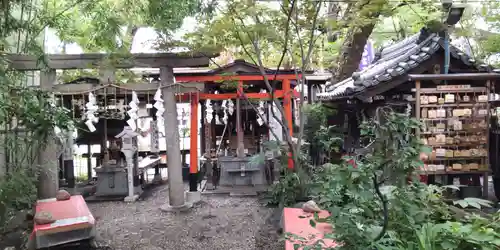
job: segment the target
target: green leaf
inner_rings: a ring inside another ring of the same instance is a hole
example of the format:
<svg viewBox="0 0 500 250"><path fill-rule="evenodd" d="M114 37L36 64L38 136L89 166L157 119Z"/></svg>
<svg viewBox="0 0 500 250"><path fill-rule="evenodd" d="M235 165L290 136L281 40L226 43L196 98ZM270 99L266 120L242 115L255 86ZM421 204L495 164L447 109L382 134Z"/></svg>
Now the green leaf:
<svg viewBox="0 0 500 250"><path fill-rule="evenodd" d="M316 227L316 223L315 220L311 219L309 221L310 226L314 228Z"/></svg>

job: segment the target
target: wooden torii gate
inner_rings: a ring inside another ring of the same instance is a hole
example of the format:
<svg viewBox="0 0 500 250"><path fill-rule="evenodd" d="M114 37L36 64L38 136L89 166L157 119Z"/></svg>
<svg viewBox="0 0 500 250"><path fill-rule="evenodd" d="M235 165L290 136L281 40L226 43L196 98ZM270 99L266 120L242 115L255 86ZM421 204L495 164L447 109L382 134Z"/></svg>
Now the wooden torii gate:
<svg viewBox="0 0 500 250"><path fill-rule="evenodd" d="M91 53L93 54L62 55L58 54L46 55L43 61L34 56L14 54L6 55L11 69L22 71L40 71L40 87L45 90L59 93L84 91L92 87L86 84L82 84L67 86L57 84L56 75L56 70L81 69L99 68L100 72L100 83L111 83L115 82L114 69L133 68L159 68L161 77L160 84L147 84L136 87L141 88L150 88L173 85L174 81L173 67L208 67L210 59L219 55L209 55L201 53L145 53L125 55L113 54ZM53 138L48 140L45 149L40 153L39 164L44 167L41 171L39 180L38 193L40 199L55 197L58 187L58 168L55 142ZM170 207L180 207L185 205L180 152L179 143L169 143L167 150L169 165L168 171L170 182ZM176 117L172 119L165 119L165 127L177 127L177 109L166 107L175 103L175 94L172 88L163 87L162 92L165 102L165 117ZM193 92L192 88L175 87L177 91L184 93ZM106 60L115 59L111 68L106 66ZM167 137L174 136L176 133L167 133ZM199 91L203 91L203 87L200 85Z"/></svg>

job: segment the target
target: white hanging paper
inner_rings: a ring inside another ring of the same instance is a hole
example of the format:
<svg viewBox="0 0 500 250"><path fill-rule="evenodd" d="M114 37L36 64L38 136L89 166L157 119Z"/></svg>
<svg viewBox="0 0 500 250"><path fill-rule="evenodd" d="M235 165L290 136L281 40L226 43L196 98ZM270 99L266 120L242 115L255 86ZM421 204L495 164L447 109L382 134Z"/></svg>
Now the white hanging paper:
<svg viewBox="0 0 500 250"><path fill-rule="evenodd" d="M140 102L138 98L138 96L136 92L134 91L132 91L132 102L137 103L135 104L139 104Z"/></svg>
<svg viewBox="0 0 500 250"><path fill-rule="evenodd" d="M54 132L56 136L61 134L62 130L61 132L61 129L57 126L54 127Z"/></svg>
<svg viewBox="0 0 500 250"><path fill-rule="evenodd" d="M224 114L222 118L223 123L226 124L227 124L228 118L228 116L226 112L224 112Z"/></svg>
<svg viewBox="0 0 500 250"><path fill-rule="evenodd" d="M149 131L152 127L151 119L143 119L144 122L141 127L140 125L140 129L142 132L146 132Z"/></svg>
<svg viewBox="0 0 500 250"><path fill-rule="evenodd" d="M210 124L213 119L213 108L210 100L207 100L206 103L206 121Z"/></svg>
<svg viewBox="0 0 500 250"><path fill-rule="evenodd" d="M73 140L74 139L78 138L78 130L75 128L72 133Z"/></svg>
<svg viewBox="0 0 500 250"><path fill-rule="evenodd" d="M95 132L96 130L96 129L91 120L87 120L85 123L90 132Z"/></svg>
<svg viewBox="0 0 500 250"><path fill-rule="evenodd" d="M135 120L131 119L129 119L126 121L127 123L134 132L137 128Z"/></svg>
<svg viewBox="0 0 500 250"><path fill-rule="evenodd" d="M155 101L159 102L163 102L163 99L161 98L162 94L161 93L161 89L159 89L155 92L154 99Z"/></svg>
<svg viewBox="0 0 500 250"><path fill-rule="evenodd" d="M269 133L269 136L270 140L278 141L282 141L283 139L283 129L280 124L281 117L281 113L277 110L277 108L273 103L272 105L268 105L268 111L269 113L273 112L270 110L274 109L277 119L272 116L270 116L269 124L270 128L270 129L274 131L274 133ZM274 138L276 134L277 138Z"/></svg>
<svg viewBox="0 0 500 250"><path fill-rule="evenodd" d="M94 123L98 123L98 119L99 121L98 117L95 116L93 112L87 112L86 116L87 120L88 120Z"/></svg>
<svg viewBox="0 0 500 250"><path fill-rule="evenodd" d="M77 144L73 144L73 153L76 155L81 155L79 148Z"/></svg>
<svg viewBox="0 0 500 250"><path fill-rule="evenodd" d="M139 118L136 112L134 112L131 110L130 110L126 113L129 115L130 119L135 120L137 120Z"/></svg>
<svg viewBox="0 0 500 250"><path fill-rule="evenodd" d="M159 107L161 108L157 109L156 116L158 117L162 117L165 110L163 107Z"/></svg>
<svg viewBox="0 0 500 250"><path fill-rule="evenodd" d="M260 117L258 118L257 119L257 123L261 126L262 126L264 122L263 121Z"/></svg>
<svg viewBox="0 0 500 250"><path fill-rule="evenodd" d="M206 115L206 119L208 123L211 123L212 119L213 121L213 117L212 113L207 113Z"/></svg>
<svg viewBox="0 0 500 250"><path fill-rule="evenodd" d="M162 135L163 136L165 136L165 128L163 122L161 123L162 124L158 123L158 133Z"/></svg>
<svg viewBox="0 0 500 250"><path fill-rule="evenodd" d="M91 111L93 112L98 110L98 108L95 104L88 102L88 104L87 102L85 106L87 110L87 111Z"/></svg>
<svg viewBox="0 0 500 250"><path fill-rule="evenodd" d="M157 109L160 110L158 109L163 109L163 105L164 106L163 102L156 101L153 106Z"/></svg>
<svg viewBox="0 0 500 250"><path fill-rule="evenodd" d="M231 116L232 114L233 116L234 110L234 104L232 100L229 100L227 104L227 110Z"/></svg>
<svg viewBox="0 0 500 250"><path fill-rule="evenodd" d="M89 103L94 104L96 104L96 100L95 96L91 93L90 92L88 98L89 96Z"/></svg>
<svg viewBox="0 0 500 250"><path fill-rule="evenodd" d="M133 110L138 110L139 107L138 106L135 102L131 101L129 104L129 107Z"/></svg>

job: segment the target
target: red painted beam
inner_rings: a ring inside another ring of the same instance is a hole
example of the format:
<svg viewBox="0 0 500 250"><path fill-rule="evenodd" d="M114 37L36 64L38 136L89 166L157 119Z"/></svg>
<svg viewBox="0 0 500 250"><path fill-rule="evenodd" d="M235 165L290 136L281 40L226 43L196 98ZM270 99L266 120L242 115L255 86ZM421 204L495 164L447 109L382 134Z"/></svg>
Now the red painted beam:
<svg viewBox="0 0 500 250"><path fill-rule="evenodd" d="M204 100L208 99L213 100L219 100L234 99L238 97L238 94L236 93L213 94L210 94L200 93L200 99ZM244 93L245 96L250 99L270 99L271 95L267 93ZM285 93L281 90L276 90L274 96L276 98L283 98Z"/></svg>
<svg viewBox="0 0 500 250"><path fill-rule="evenodd" d="M210 76L176 76L175 78L177 82L207 82L214 81L235 80L250 81L254 81L258 80L263 81L264 77L261 75L212 75ZM297 75L293 74L287 75L277 75L276 77L273 75L266 75L269 80L297 80ZM298 75L299 80L302 77L300 73Z"/></svg>
<svg viewBox="0 0 500 250"><path fill-rule="evenodd" d="M237 93L224 93L220 94L200 93L186 93L182 94L176 94L176 101L189 102L192 98L192 96L197 95L199 96L199 100L208 100L206 99L215 100L221 100L234 99L238 97ZM271 97L270 93L245 93L245 96L250 99L270 99ZM285 94L283 90L276 90L274 96L276 98L284 98ZM300 94L294 90L293 95L294 98L299 98Z"/></svg>

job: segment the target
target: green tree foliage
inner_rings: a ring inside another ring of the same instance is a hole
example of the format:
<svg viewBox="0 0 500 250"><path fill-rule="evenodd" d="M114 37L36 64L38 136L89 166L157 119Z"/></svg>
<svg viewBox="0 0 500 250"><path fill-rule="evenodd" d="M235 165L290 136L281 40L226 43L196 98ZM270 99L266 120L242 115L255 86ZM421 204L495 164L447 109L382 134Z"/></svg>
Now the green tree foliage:
<svg viewBox="0 0 500 250"><path fill-rule="evenodd" d="M111 0L81 1L75 4L73 0L44 0L42 14L50 16L54 13L61 13L48 27L55 29L62 42L71 43L76 43L82 47L86 52L129 52L134 37L138 29L144 27L152 27L164 35L171 35L173 31L181 27L185 17L194 15L200 11L202 6L200 1L196 0L165 0L161 1L147 0L132 1L130 0Z"/></svg>
<svg viewBox="0 0 500 250"><path fill-rule="evenodd" d="M102 52L113 52L126 57L132 48L132 44L139 28L153 28L157 31L159 36L166 37L172 36L173 32L182 26L184 18L201 12L206 9L201 0L141 0L137 1L125 0L99 0L95 1L83 0L43 0L43 7L39 13L40 17L48 21L47 26L55 31L63 44L77 43L84 51L97 53ZM66 70L60 77L62 81L70 81L83 76L98 76L97 70ZM116 78L122 83L136 82L139 78L129 70L116 70ZM121 58L111 58L101 67L112 67L114 61L122 59ZM55 15L56 18L49 19Z"/></svg>
<svg viewBox="0 0 500 250"><path fill-rule="evenodd" d="M392 41L398 41L416 33L430 21L433 20L440 19L442 14L436 6L424 1L419 4L406 4L398 7L389 15L381 17L379 22L377 23L371 36L374 41L376 48L385 44Z"/></svg>
<svg viewBox="0 0 500 250"><path fill-rule="evenodd" d="M257 62L257 53L262 54L264 65L272 68L277 66L281 59L282 52L287 41L287 51L284 61L281 65L288 68L299 64L302 59L300 49L310 43L310 34L315 19L319 20L316 24L313 44L314 48L309 64L310 69L324 66L323 55L324 51L333 50L334 46L326 43L325 36L318 28L322 18L315 15L317 2L311 1L297 1L294 11L290 14L292 21L288 21L290 7L290 2L285 1L279 6L271 6L267 3L254 1L237 0L228 2L225 6L220 6L217 10L216 15L198 19L200 27L185 36L182 41L163 41L163 47L176 46L181 45L194 50L225 52L229 53L233 58L241 58L251 62ZM253 44L258 42L260 51L256 52ZM286 32L288 26L289 32Z"/></svg>
<svg viewBox="0 0 500 250"><path fill-rule="evenodd" d="M481 57L487 58L494 55L498 55L500 48L500 3L495 1L491 1L483 5L481 9L481 16L485 19L487 26L487 31L492 31L482 37L484 38L480 40L481 49ZM498 66L500 64L500 60L497 59L494 63Z"/></svg>

